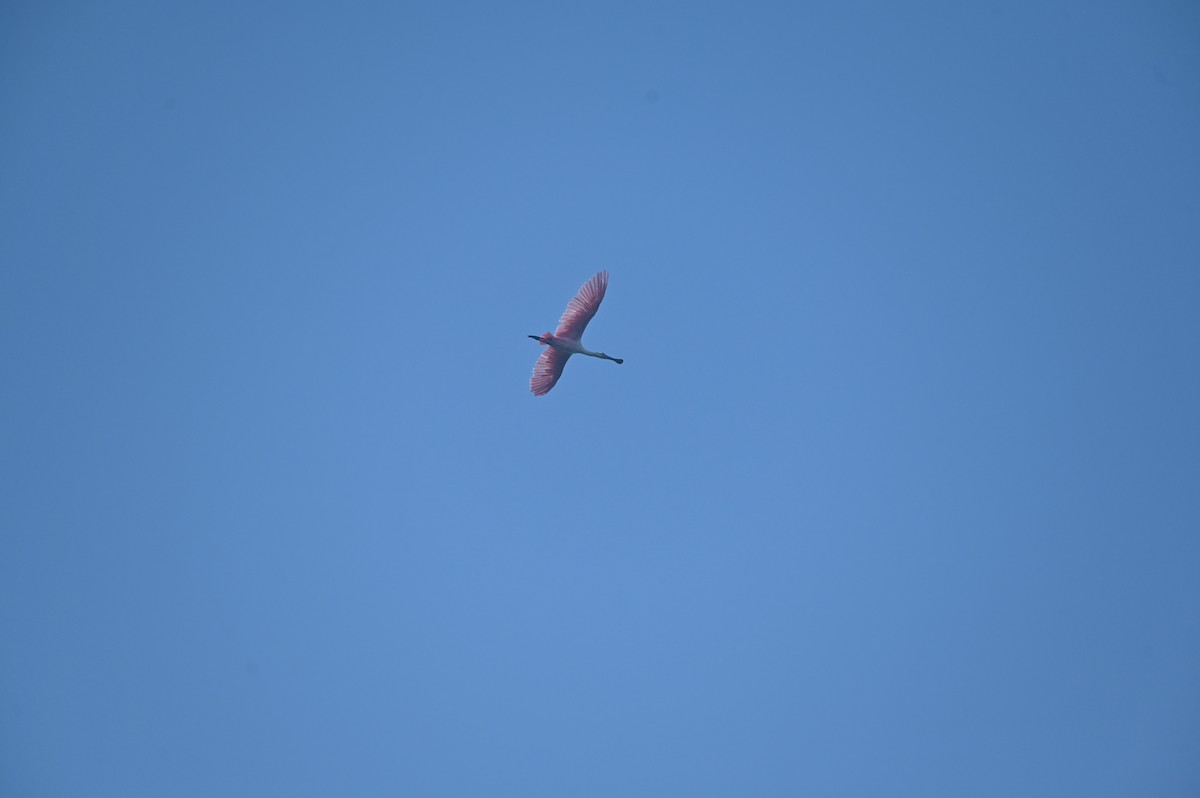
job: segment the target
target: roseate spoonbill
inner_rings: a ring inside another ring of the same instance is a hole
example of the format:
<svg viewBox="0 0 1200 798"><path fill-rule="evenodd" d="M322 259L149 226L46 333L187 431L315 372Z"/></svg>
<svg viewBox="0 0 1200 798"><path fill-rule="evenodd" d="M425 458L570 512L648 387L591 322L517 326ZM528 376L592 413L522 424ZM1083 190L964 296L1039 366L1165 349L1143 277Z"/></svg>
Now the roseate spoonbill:
<svg viewBox="0 0 1200 798"><path fill-rule="evenodd" d="M620 365L624 361L601 352L589 351L583 347L581 340L584 330L597 311L605 295L608 281L608 271L601 271L588 280L570 301L559 322L557 329L554 333L547 332L540 336L534 335L527 336L547 347L536 362L530 382L530 389L535 396L542 396L549 392L559 379L567 361L572 354L582 354L613 361Z"/></svg>

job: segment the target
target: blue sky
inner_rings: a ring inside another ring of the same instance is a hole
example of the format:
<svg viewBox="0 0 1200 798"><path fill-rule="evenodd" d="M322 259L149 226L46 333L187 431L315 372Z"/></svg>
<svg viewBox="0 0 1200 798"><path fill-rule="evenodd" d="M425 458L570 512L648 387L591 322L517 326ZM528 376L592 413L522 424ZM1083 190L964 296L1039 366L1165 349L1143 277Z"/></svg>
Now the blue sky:
<svg viewBox="0 0 1200 798"><path fill-rule="evenodd" d="M1194 796L1200 789L1200 322L1200 14L1190 2L541 4L17 2L0 11L0 480L0 794L15 796L614 796ZM610 291L584 342L625 360L624 366L576 357L548 398L527 391L538 346L524 336L552 328L572 293L598 269L611 271Z"/></svg>

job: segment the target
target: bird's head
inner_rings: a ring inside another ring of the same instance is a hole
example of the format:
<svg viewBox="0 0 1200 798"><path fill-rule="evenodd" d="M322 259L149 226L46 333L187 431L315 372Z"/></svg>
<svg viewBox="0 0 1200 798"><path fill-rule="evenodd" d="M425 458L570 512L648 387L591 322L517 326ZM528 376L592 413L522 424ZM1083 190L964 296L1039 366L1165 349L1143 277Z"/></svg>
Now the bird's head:
<svg viewBox="0 0 1200 798"><path fill-rule="evenodd" d="M545 332L542 336L531 335L527 336L535 340L544 345L548 345L553 337L553 334L549 332Z"/></svg>

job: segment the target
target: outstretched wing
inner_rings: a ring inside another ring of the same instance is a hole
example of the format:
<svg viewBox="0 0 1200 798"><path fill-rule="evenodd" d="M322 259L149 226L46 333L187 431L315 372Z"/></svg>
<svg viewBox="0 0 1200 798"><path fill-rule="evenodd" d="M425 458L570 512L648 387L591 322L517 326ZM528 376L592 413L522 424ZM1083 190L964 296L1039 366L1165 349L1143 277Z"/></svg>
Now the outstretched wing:
<svg viewBox="0 0 1200 798"><path fill-rule="evenodd" d="M601 271L588 280L581 288L575 297L571 299L559 322L555 337L560 337L579 340L587 325L596 313L605 295L608 281L608 271Z"/></svg>
<svg viewBox="0 0 1200 798"><path fill-rule="evenodd" d="M530 382L531 392L536 396L546 395L556 383L561 375L570 353L560 351L551 346L547 346L543 351L536 362Z"/></svg>

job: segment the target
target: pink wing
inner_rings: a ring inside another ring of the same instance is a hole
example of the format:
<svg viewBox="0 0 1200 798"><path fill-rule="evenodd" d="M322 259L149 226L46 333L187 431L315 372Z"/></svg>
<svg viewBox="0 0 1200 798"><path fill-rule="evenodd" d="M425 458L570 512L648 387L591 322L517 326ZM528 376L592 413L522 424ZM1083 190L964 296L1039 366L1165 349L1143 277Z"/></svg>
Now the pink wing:
<svg viewBox="0 0 1200 798"><path fill-rule="evenodd" d="M555 386L571 353L566 353L547 345L536 362L530 382L530 389L535 396L543 396Z"/></svg>
<svg viewBox="0 0 1200 798"><path fill-rule="evenodd" d="M600 271L583 285L575 297L571 299L559 322L555 336L576 340L580 339L587 325L596 313L605 295L608 281L608 271Z"/></svg>

